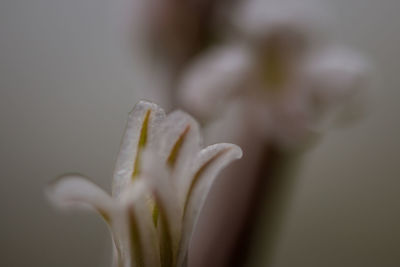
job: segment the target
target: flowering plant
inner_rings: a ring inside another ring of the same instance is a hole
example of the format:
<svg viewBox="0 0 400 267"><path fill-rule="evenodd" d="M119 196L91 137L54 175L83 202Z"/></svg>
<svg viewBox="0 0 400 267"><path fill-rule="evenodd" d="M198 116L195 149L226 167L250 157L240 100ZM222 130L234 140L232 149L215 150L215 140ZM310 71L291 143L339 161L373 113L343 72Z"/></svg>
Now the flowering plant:
<svg viewBox="0 0 400 267"><path fill-rule="evenodd" d="M294 8L295 4L292 0L289 5L283 1L265 1L249 0L242 3L232 17L235 35L224 43L205 52L190 65L183 76L178 94L183 106L198 117L207 121L217 118L216 114L222 114L229 104L234 103L241 108L241 117L249 132L253 132L261 142L273 142L285 148L303 143L326 128L353 116L359 111L362 93L368 81L369 63L356 52L340 45L317 43L317 34L313 31L312 8L305 14Z"/></svg>

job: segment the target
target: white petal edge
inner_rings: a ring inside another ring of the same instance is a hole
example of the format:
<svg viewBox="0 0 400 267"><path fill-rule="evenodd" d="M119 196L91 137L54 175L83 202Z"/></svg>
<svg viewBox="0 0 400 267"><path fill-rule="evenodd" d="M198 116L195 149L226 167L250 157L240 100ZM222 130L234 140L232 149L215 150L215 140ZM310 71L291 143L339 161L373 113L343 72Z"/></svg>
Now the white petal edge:
<svg viewBox="0 0 400 267"><path fill-rule="evenodd" d="M192 189L188 188L184 192L190 193L189 198L184 206L185 211L183 219L183 234L180 245L180 249L178 261L178 266L183 266L190 244L191 239L204 203L212 186L220 171L233 161L242 158L242 150L236 145L225 143L219 143L207 147L200 151L193 166L191 176L193 179L197 179ZM200 175L200 178L195 176Z"/></svg>
<svg viewBox="0 0 400 267"><path fill-rule="evenodd" d="M147 133L147 146L150 146L154 141L154 130L165 117L165 112L158 105L145 101L141 101L136 104L132 111L130 112L125 132L116 163L113 180L113 188L112 193L114 197L118 198L122 191L131 181L138 150L139 141L144 121L146 117L146 113L149 111L151 112L149 117Z"/></svg>

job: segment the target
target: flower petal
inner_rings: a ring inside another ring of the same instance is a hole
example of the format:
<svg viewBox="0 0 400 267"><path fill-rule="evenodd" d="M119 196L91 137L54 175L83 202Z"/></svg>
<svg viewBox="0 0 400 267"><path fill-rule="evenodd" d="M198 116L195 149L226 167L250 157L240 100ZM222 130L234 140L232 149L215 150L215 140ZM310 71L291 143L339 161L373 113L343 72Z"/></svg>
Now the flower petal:
<svg viewBox="0 0 400 267"><path fill-rule="evenodd" d="M146 181L149 185L158 211L157 226L159 233L161 258L162 266L175 266L176 256L178 250L178 246L181 235L182 226L181 221L182 208L179 202L175 186L171 181L170 172L165 161L165 157L160 157L155 151L150 150L145 152L144 157L144 167L142 180Z"/></svg>
<svg viewBox="0 0 400 267"><path fill-rule="evenodd" d="M76 174L69 174L63 176L52 182L46 190L47 195L53 204L59 207L66 208L91 208L97 211L104 218L107 223L110 223L112 218L113 202L110 196L106 192L83 176Z"/></svg>
<svg viewBox="0 0 400 267"><path fill-rule="evenodd" d="M136 181L126 190L122 193L122 208L125 215L125 237L129 237L127 248L128 246L132 266L156 266L154 267L160 266L160 260L159 245L156 231L152 219L152 204L151 193L144 179L141 179Z"/></svg>
<svg viewBox="0 0 400 267"><path fill-rule="evenodd" d="M182 182L184 185L187 174L196 154L201 150L202 140L198 123L192 117L186 113L181 111L175 111L167 116L165 120L161 124L156 138L157 142L154 153L161 155L162 164L167 166L169 172L171 177L171 182L174 186L174 190L180 191L182 188ZM153 165L148 167L153 168Z"/></svg>
<svg viewBox="0 0 400 267"><path fill-rule="evenodd" d="M203 205L210 190L218 174L223 168L234 160L241 158L242 152L238 146L231 144L221 143L206 147L197 155L197 159L192 169L191 182L186 191L186 195L184 207L183 222L183 234L180 246L180 250L178 264L182 264L185 260L190 241L200 213Z"/></svg>
<svg viewBox="0 0 400 267"><path fill-rule="evenodd" d="M143 150L154 142L154 129L166 115L163 110L155 104L143 101L136 104L129 116L124 137L115 167L113 185L113 196L118 197L123 189L125 187L140 173L141 163L141 159Z"/></svg>
<svg viewBox="0 0 400 267"><path fill-rule="evenodd" d="M46 190L46 194L53 204L62 208L87 208L96 210L106 222L112 235L114 255L113 267L124 267L125 252L124 247L119 234L119 227L121 220L121 213L118 207L108 193L107 193L99 187L91 182L87 178L77 174L68 174L70 175L65 175L52 182Z"/></svg>

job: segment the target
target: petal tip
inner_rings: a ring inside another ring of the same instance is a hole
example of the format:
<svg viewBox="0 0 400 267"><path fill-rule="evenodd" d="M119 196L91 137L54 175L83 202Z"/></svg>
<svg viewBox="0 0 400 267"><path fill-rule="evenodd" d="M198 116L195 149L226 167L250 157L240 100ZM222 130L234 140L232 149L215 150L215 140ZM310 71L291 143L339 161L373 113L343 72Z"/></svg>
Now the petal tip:
<svg viewBox="0 0 400 267"><path fill-rule="evenodd" d="M130 114L134 114L136 110L161 110L163 111L161 107L154 103L149 101L144 100L140 100L140 101L136 103L130 113Z"/></svg>
<svg viewBox="0 0 400 267"><path fill-rule="evenodd" d="M47 185L45 189L45 194L50 203L59 208L69 209L70 208L92 208L105 211L110 209L111 205L111 198L105 191L92 182L86 177L80 174L72 173L68 173L58 177Z"/></svg>

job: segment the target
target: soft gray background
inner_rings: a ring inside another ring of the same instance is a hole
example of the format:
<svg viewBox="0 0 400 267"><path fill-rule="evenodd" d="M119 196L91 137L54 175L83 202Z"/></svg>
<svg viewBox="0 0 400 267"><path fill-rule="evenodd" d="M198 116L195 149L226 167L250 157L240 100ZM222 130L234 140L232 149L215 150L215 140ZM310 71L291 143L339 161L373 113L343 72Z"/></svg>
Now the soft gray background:
<svg viewBox="0 0 400 267"><path fill-rule="evenodd" d="M0 266L9 267L24 266L51 267L108 266L110 258L110 241L105 225L95 215L82 213L63 214L50 208L43 195L43 188L46 182L66 171L81 171L105 188L109 188L111 175L127 113L138 99L134 84L134 64L127 44L126 31L127 0L1 0L0 5L0 236ZM346 43L370 55L380 79L376 79L372 108L369 116L354 127L329 134L318 148L307 155L307 163L298 182L275 260L275 267L308 266L341 267L376 266L393 267L400 266L400 163L399 89L400 81L399 69L400 27L400 1L394 0L331 0L336 21L332 31Z"/></svg>

